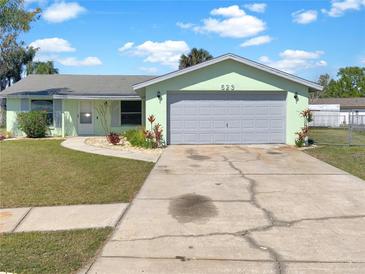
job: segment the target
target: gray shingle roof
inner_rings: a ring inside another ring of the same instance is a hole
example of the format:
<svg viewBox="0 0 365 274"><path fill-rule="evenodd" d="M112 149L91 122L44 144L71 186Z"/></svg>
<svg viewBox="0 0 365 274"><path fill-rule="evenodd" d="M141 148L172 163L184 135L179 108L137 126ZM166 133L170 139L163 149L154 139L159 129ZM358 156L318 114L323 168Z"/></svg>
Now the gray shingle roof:
<svg viewBox="0 0 365 274"><path fill-rule="evenodd" d="M311 99L309 103L312 104L339 104L341 108L365 108L365 97L357 97L355 98L323 98Z"/></svg>
<svg viewBox="0 0 365 274"><path fill-rule="evenodd" d="M129 75L77 75L55 74L53 75L30 75L26 77L0 93L1 96L12 95L69 95L84 96L88 95L93 96L133 96L137 95L131 86L137 83L152 79L157 76Z"/></svg>

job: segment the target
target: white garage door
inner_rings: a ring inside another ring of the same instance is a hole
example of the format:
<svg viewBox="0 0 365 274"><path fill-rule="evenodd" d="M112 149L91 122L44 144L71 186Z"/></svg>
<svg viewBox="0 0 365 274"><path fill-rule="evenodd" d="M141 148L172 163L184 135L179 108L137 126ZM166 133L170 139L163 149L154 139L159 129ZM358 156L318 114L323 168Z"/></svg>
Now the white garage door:
<svg viewBox="0 0 365 274"><path fill-rule="evenodd" d="M248 144L271 143L285 143L286 122L286 93L267 93L263 92L253 93L195 92L188 92L180 93L170 92L168 95L168 144Z"/></svg>

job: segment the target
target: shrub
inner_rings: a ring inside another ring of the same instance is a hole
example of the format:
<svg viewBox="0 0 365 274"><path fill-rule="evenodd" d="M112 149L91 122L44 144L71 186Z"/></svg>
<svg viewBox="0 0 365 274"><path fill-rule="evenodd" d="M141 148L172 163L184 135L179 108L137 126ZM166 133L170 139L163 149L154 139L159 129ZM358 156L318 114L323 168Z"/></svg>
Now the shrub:
<svg viewBox="0 0 365 274"><path fill-rule="evenodd" d="M131 145L136 147L151 148L152 146L152 145L146 138L144 130L141 128L137 129L131 129L126 131L123 135Z"/></svg>
<svg viewBox="0 0 365 274"><path fill-rule="evenodd" d="M47 123L47 113L43 111L31 111L29 112L24 112L18 113L17 118L18 125L19 129L23 131L27 136L27 137L34 138L38 138L45 137L47 132L49 129Z"/></svg>
<svg viewBox="0 0 365 274"><path fill-rule="evenodd" d="M295 142L296 146L299 147L303 147L305 143L306 142L302 139L296 139Z"/></svg>
<svg viewBox="0 0 365 274"><path fill-rule="evenodd" d="M108 142L114 145L118 144L120 142L120 138L119 134L112 132L110 132L107 136L107 138Z"/></svg>
<svg viewBox="0 0 365 274"><path fill-rule="evenodd" d="M6 139L5 135L1 134L0 135L0 141L2 141Z"/></svg>

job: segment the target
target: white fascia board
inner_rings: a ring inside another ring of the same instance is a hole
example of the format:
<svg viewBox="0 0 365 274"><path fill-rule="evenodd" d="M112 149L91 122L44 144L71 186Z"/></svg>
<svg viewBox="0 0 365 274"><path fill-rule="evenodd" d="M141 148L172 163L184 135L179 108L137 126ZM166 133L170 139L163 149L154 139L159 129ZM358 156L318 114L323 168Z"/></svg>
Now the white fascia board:
<svg viewBox="0 0 365 274"><path fill-rule="evenodd" d="M233 54L226 54L204 62L190 67L172 72L140 83L133 85L134 90L140 89L148 86L154 84L194 71L226 60L234 60L241 63L255 68L286 79L303 85L308 87L312 89L322 91L323 87L313 82L299 77L279 70L265 65Z"/></svg>

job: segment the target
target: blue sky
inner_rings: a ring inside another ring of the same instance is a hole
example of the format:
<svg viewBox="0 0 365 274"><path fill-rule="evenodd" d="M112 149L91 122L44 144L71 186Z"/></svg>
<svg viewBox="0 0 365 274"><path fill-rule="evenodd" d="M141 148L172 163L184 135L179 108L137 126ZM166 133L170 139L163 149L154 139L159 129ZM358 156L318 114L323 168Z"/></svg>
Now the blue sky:
<svg viewBox="0 0 365 274"><path fill-rule="evenodd" d="M162 74L176 69L178 57L193 47L205 48L214 56L230 52L298 75L315 81L321 73L329 72L334 77L339 67L348 66L365 66L365 0L303 1L129 1L98 0L71 1L26 0L27 10L39 6L43 11L42 16L23 37L26 43L40 48L37 56L39 60L54 60L61 73L78 74Z"/></svg>

